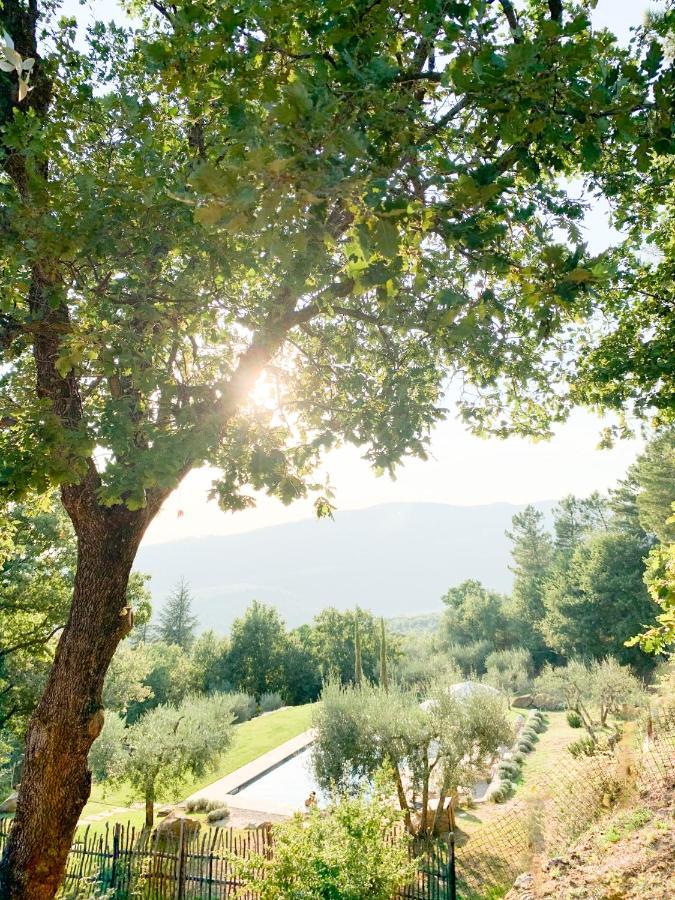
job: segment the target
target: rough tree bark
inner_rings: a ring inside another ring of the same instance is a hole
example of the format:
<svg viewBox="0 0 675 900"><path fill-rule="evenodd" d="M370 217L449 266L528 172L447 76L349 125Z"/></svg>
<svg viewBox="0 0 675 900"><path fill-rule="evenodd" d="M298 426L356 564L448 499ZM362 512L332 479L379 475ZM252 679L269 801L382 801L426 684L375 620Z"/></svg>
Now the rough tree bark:
<svg viewBox="0 0 675 900"><path fill-rule="evenodd" d="M154 779L149 779L146 784L145 791L145 823L147 827L152 828L154 824L154 812L155 790Z"/></svg>
<svg viewBox="0 0 675 900"><path fill-rule="evenodd" d="M131 626L131 615L125 604L129 572L148 517L118 509L102 512L88 517L80 509L78 519L78 561L71 612L59 643L47 685L29 726L17 812L0 869L0 896L9 900L51 900L60 885L69 848L82 809L90 794L91 776L87 764L88 751L103 726L102 693L104 677L114 651Z"/></svg>

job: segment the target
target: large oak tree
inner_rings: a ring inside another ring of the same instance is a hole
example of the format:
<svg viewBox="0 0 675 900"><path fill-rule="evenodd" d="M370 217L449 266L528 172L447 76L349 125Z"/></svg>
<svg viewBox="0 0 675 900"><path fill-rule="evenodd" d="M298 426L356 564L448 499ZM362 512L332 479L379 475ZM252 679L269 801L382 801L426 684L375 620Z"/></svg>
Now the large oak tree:
<svg viewBox="0 0 675 900"><path fill-rule="evenodd" d="M0 485L9 502L57 484L77 536L78 554L72 604L46 688L29 727L19 807L0 870L0 892L9 898L52 898L58 888L73 832L91 786L86 756L103 723L101 691L111 657L132 623L125 590L139 542L168 495L192 468L209 461L223 472L213 491L225 509L251 504L244 488L264 489L288 502L312 489L311 474L322 452L343 440L358 444L375 467L390 470L406 454L424 455L430 427L442 416L445 379L455 373L467 384L466 415L477 428L491 421L496 431L544 432L566 403L540 404L549 378L540 362L566 347L572 323L592 311L595 285L609 272L603 260L588 260L578 234L582 206L560 190L562 176L596 169L604 143L622 149L627 166L652 126L660 65L648 48L619 52L609 34L592 32L581 4L534 0L516 8L507 0L342 0L217 4L198 0L130 5L139 27L97 24L90 30L85 51L76 46L73 23L58 19L52 2L3 0L0 20L6 32L0 76ZM318 495L318 510L328 512L329 498ZM255 403L263 390L273 402Z"/></svg>

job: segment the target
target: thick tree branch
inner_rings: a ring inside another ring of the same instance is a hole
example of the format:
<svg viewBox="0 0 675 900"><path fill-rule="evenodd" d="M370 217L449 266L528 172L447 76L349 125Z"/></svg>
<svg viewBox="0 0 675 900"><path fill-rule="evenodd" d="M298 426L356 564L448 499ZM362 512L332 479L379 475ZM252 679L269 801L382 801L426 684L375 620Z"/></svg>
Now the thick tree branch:
<svg viewBox="0 0 675 900"><path fill-rule="evenodd" d="M510 28L512 32L517 32L519 28L519 22L513 4L508 0L499 0L501 6Z"/></svg>
<svg viewBox="0 0 675 900"><path fill-rule="evenodd" d="M25 639L7 647L0 647L0 659L18 651L31 648L46 643L62 629L64 625L58 625L50 630L47 634L39 633L38 629Z"/></svg>
<svg viewBox="0 0 675 900"><path fill-rule="evenodd" d="M551 19L559 23L562 23L563 11L563 4L562 0L548 0L548 5Z"/></svg>
<svg viewBox="0 0 675 900"><path fill-rule="evenodd" d="M78 380L74 370L64 376L57 369L62 337L70 331L70 321L68 309L64 301L54 303L64 292L57 259L36 257L32 265L28 300L31 322L23 331L32 333L33 353L36 370L36 391L39 398L48 401L64 429L71 431L78 430L82 423L82 404ZM4 151L4 167L24 203L38 214L42 212L31 185L48 179L48 162L46 158L29 161L24 155L3 142L4 128L13 120L15 110L32 111L38 119L45 119L52 100L52 83L41 63L37 45L37 23L39 18L37 0L30 0L27 4L14 0L5 0L3 7L3 21L14 42L17 51L24 57L36 59L31 75L31 89L24 100L19 101L14 76L3 79L0 85L0 150ZM86 461L87 473L81 484L63 486L62 493L64 504L71 518L80 516L85 499L90 509L98 507L97 492L101 482L92 458ZM0 331L9 340L6 327ZM16 337L16 329L11 329L12 338Z"/></svg>

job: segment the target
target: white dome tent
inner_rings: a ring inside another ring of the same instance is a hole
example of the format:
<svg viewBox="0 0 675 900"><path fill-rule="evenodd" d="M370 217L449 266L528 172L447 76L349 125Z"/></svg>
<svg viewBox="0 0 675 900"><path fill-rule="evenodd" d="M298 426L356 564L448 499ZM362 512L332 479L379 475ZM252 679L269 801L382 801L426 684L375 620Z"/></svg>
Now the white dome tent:
<svg viewBox="0 0 675 900"><path fill-rule="evenodd" d="M447 692L454 695L460 699L467 699L476 693L483 693L499 695L501 692L495 688L480 682L469 681L465 681L451 685L447 688ZM436 701L432 699L428 699L419 704L424 711L428 711L432 708Z"/></svg>

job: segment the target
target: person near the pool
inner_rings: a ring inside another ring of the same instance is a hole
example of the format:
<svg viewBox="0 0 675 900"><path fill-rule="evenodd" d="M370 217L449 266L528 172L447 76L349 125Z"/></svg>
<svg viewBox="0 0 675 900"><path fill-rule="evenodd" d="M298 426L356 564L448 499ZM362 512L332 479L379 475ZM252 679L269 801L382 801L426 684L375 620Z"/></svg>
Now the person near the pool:
<svg viewBox="0 0 675 900"><path fill-rule="evenodd" d="M316 793L313 789L305 801L305 808L308 810L316 806L317 804L317 798Z"/></svg>

